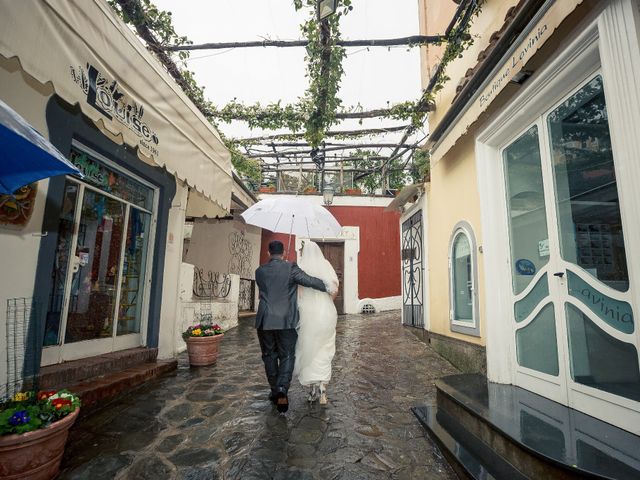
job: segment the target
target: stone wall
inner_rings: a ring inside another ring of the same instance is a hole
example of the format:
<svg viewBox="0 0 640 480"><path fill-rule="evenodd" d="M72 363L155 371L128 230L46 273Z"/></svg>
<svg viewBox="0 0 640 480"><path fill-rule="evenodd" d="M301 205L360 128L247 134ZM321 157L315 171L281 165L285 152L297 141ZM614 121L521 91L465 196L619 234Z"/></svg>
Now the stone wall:
<svg viewBox="0 0 640 480"><path fill-rule="evenodd" d="M439 354L446 359L459 370L464 373L479 373L486 376L487 372L486 359L486 351L485 347L442 335L417 328L407 327L422 341L430 346Z"/></svg>
<svg viewBox="0 0 640 480"><path fill-rule="evenodd" d="M240 276L233 274L229 274L231 278L231 288L226 298L219 299L215 298L210 300L193 297L193 287L194 265L182 263L181 272L179 294L178 318L176 318L176 340L179 352L186 350L186 345L180 335L191 325L201 322L203 318L211 317L211 322L219 325L226 331L238 325L238 301Z"/></svg>

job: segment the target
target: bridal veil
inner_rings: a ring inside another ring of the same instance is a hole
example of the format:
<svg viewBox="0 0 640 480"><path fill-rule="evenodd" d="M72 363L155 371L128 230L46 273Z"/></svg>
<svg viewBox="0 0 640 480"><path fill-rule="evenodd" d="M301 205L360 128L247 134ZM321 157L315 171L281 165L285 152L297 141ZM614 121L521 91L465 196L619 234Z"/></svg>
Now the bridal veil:
<svg viewBox="0 0 640 480"><path fill-rule="evenodd" d="M337 318L337 312L332 299L327 293L308 288L299 287L298 307L300 316L294 373L302 385L308 385L329 381L331 377L331 364L335 351L335 334ZM332 266L324 257L318 245L311 241L305 240L298 258L298 263L301 269L309 275L319 278L333 289L338 289L338 278Z"/></svg>

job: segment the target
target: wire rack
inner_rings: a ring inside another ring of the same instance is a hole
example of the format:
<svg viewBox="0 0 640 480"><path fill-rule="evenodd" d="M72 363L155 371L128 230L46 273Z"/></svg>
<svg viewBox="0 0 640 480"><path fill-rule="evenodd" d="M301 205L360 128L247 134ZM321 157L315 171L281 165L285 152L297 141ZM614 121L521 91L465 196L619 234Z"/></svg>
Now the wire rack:
<svg viewBox="0 0 640 480"><path fill-rule="evenodd" d="M39 369L39 357L40 345L38 345L37 322L38 303L32 298L8 298L6 310L6 383L0 386L0 400L5 400L14 396L17 392L37 389Z"/></svg>

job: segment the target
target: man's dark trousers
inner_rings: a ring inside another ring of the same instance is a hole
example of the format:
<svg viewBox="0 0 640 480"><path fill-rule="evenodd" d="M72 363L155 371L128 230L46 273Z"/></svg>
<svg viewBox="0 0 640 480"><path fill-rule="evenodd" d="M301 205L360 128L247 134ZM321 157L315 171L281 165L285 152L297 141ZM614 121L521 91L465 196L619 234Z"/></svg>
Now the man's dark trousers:
<svg viewBox="0 0 640 480"><path fill-rule="evenodd" d="M259 267L256 271L256 282L258 286L260 299L255 324L261 348L266 373L273 395L287 394L292 377L295 360L295 348L297 337L296 328L298 324L299 316L297 305L297 287L300 285L322 291L326 291L326 287L321 279L307 275L294 263L290 263L278 258L272 257L269 262Z"/></svg>
<svg viewBox="0 0 640 480"><path fill-rule="evenodd" d="M262 359L264 363L266 375L273 395L280 393L287 394L288 388L291 383L295 360L295 349L297 338L297 329L269 330L258 329L257 332L262 354Z"/></svg>

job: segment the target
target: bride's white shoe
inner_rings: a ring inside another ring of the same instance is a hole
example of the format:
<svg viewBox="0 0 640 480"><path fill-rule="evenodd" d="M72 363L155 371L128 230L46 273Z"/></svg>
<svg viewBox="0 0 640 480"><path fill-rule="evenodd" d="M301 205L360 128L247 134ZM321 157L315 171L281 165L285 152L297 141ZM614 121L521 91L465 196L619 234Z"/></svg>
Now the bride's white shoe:
<svg viewBox="0 0 640 480"><path fill-rule="evenodd" d="M326 386L324 383L320 383L319 389L320 393L319 398L319 404L324 405L326 405L328 402L326 390Z"/></svg>

